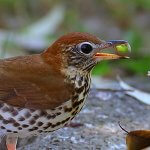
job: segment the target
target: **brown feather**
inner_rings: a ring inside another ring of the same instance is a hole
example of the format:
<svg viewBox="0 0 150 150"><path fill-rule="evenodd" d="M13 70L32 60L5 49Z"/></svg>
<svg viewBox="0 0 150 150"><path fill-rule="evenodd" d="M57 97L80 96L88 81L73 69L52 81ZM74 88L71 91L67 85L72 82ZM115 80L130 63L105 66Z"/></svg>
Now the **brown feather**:
<svg viewBox="0 0 150 150"><path fill-rule="evenodd" d="M46 64L43 60L41 56L42 55L32 55L30 56L22 56L8 59L0 60L0 101L8 104L13 106L30 108L43 109L49 109L54 108L60 105L66 101L70 99L70 97L72 94L73 87L70 85L64 82L64 77L59 71L59 73L54 70L52 66L52 64Z"/></svg>

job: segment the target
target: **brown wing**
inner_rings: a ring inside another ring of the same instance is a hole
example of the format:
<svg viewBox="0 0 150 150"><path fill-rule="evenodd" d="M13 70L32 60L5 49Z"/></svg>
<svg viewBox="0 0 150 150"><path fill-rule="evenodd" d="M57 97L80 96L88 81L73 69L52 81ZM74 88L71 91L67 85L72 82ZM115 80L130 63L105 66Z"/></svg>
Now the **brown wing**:
<svg viewBox="0 0 150 150"><path fill-rule="evenodd" d="M56 107L60 105L70 99L71 91L72 93L72 88L71 86L64 83L64 79L60 74L53 72L52 71L50 67L42 67L42 63L40 63L40 66L36 64L37 62L41 61L37 56L36 60L34 56L34 60L32 57L32 64L28 63L25 63L27 59L23 60L21 59L22 63L20 64L18 61L18 57L17 60L10 59L10 60L0 62L0 101L8 104L13 106L40 109L51 109ZM29 59L30 57L27 60Z"/></svg>

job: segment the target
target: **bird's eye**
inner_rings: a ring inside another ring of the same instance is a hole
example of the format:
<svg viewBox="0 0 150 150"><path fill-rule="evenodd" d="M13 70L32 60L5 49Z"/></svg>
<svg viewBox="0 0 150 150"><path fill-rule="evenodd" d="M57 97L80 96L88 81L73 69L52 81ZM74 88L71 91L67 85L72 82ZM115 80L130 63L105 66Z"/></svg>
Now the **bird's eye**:
<svg viewBox="0 0 150 150"><path fill-rule="evenodd" d="M92 44L88 42L82 42L84 43L79 44L79 49L82 53L87 54L91 53L93 49Z"/></svg>

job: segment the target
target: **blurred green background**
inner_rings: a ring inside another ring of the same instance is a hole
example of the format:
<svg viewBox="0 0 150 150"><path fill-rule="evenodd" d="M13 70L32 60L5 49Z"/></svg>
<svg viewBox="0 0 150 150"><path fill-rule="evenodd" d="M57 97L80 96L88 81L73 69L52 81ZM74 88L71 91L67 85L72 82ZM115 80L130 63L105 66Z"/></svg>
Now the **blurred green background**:
<svg viewBox="0 0 150 150"><path fill-rule="evenodd" d="M98 36L102 39L106 40L117 39L122 39L126 40L130 43L132 50L131 59L125 60L109 61L105 61L97 65L97 66L93 71L93 75L99 75L107 77L111 77L115 76L119 74L123 76L146 76L148 70L150 70L150 0L80 0L69 1L67 0L7 0L0 0L0 56L1 58L34 53L38 53L44 49L55 40L60 36L65 33L77 31L87 32L92 33Z"/></svg>

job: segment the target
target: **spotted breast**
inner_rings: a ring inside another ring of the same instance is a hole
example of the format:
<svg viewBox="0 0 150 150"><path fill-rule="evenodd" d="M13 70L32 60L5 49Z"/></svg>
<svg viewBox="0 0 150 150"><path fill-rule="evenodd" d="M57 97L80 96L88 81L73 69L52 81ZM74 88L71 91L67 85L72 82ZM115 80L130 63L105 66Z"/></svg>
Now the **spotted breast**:
<svg viewBox="0 0 150 150"><path fill-rule="evenodd" d="M53 109L41 110L37 109L37 110L33 109L21 108L17 107L13 107L5 103L1 103L0 106L0 126L1 130L0 131L0 135L8 134L12 134L22 138L25 137L33 135L39 135L39 134L51 132L60 128L64 126L78 114L82 108L85 102L85 100L89 91L90 85L90 75L88 75L84 77L80 75L74 77L75 79L70 81L75 81L71 84L74 84L75 91L73 94L71 99L59 106Z"/></svg>

